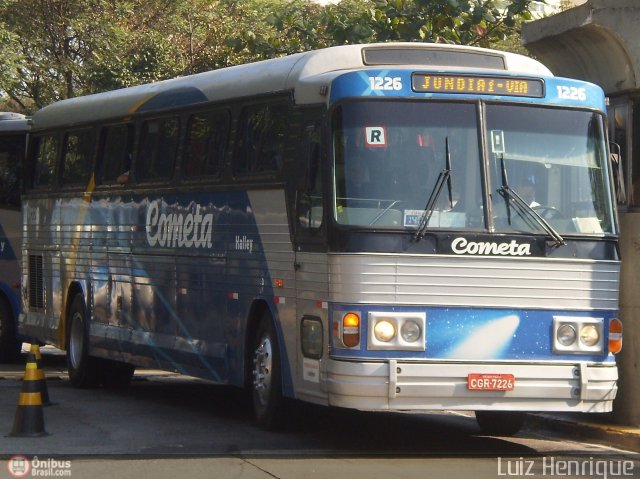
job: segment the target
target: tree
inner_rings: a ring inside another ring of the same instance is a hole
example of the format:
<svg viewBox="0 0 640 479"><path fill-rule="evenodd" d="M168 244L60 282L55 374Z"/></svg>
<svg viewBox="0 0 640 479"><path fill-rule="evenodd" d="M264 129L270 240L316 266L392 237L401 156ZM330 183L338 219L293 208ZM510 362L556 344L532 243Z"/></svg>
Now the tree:
<svg viewBox="0 0 640 479"><path fill-rule="evenodd" d="M7 0L0 5L0 17L5 19L5 25L10 28L12 39L11 44L17 49L14 58L20 59L2 72L0 88L12 98L24 105L24 99L31 99L35 107L41 107L53 101L74 96L83 90L83 72L87 59L91 54L93 39L102 37L98 26L94 21L94 11L96 2L76 0L27 0L17 1Z"/></svg>
<svg viewBox="0 0 640 479"><path fill-rule="evenodd" d="M307 0L0 0L0 95L13 99L25 113L61 99L134 85L328 46L383 41L418 41L490 46L517 33L519 21L529 18L529 0L514 0L500 9L501 0L343 0L338 4L322 6ZM503 48L512 49L511 44L503 42Z"/></svg>
<svg viewBox="0 0 640 479"><path fill-rule="evenodd" d="M503 40L517 29L517 19L530 19L529 5L532 0L514 0L505 7L500 7L505 3L497 0L373 0L375 7L375 19L373 26L378 41L424 41L490 47L493 42Z"/></svg>

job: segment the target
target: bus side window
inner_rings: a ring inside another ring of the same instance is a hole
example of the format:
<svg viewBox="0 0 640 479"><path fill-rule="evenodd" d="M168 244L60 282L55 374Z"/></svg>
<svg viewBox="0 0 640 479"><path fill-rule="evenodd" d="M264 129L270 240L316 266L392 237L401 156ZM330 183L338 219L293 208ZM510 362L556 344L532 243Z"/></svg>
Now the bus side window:
<svg viewBox="0 0 640 479"><path fill-rule="evenodd" d="M320 129L318 125L308 125L304 130L301 144L300 157L303 163L299 177L300 182L297 187L296 202L297 200L297 219L298 227L304 229L318 229L322 226L323 212L323 207L322 170L320 164Z"/></svg>
<svg viewBox="0 0 640 479"><path fill-rule="evenodd" d="M186 178L207 177L219 176L222 168L222 161L225 154L227 143L230 119L228 111L196 114L190 117L186 141L183 174Z"/></svg>
<svg viewBox="0 0 640 479"><path fill-rule="evenodd" d="M285 139L287 132L290 115L288 104L282 102L270 104L256 105L245 108L242 113L240 120L238 143L233 168L233 176L244 176L254 174L275 174L280 173L283 163Z"/></svg>
<svg viewBox="0 0 640 479"><path fill-rule="evenodd" d="M54 183L58 146L58 141L56 136L52 135L35 137L33 145L35 145L34 155L34 160L35 166L34 170L33 185L36 188L44 188L52 186Z"/></svg>
<svg viewBox="0 0 640 479"><path fill-rule="evenodd" d="M140 143L134 169L134 173L136 180L145 181L151 181L165 179L169 179L172 175L179 137L179 121L175 118L165 118L146 121L142 126Z"/></svg>
<svg viewBox="0 0 640 479"><path fill-rule="evenodd" d="M134 130L132 125L128 124L123 124L119 125L113 125L104 127L101 132L100 147L98 167L98 179L100 183L109 184L114 184L119 182L119 178L124 178L128 179L133 151ZM123 184L127 181L120 180Z"/></svg>
<svg viewBox="0 0 640 479"><path fill-rule="evenodd" d="M87 185L92 171L93 147L94 146L92 130L87 129L74 132L66 133L64 141L64 151L62 167L62 184L65 186L70 186Z"/></svg>

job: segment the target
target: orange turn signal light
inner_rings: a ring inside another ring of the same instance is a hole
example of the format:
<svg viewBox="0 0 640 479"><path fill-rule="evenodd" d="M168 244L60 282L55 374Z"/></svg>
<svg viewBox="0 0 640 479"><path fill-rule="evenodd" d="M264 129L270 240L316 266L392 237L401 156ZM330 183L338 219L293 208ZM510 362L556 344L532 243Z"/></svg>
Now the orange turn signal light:
<svg viewBox="0 0 640 479"><path fill-rule="evenodd" d="M620 352L622 348L622 335L623 327L622 323L619 319L615 318L610 321L609 326L609 339L608 344L609 350L612 354L616 354Z"/></svg>
<svg viewBox="0 0 640 479"><path fill-rule="evenodd" d="M346 313L342 320L342 341L345 346L350 348L355 347L360 343L360 316L355 313Z"/></svg>

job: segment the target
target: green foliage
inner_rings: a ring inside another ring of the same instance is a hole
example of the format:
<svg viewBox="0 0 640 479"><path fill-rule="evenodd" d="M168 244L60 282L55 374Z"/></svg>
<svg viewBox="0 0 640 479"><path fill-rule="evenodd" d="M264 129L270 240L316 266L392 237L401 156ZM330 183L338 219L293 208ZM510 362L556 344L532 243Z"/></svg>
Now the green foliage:
<svg viewBox="0 0 640 479"><path fill-rule="evenodd" d="M502 2L491 0L373 0L375 7L375 21L373 25L378 41L421 41L490 47L493 43L504 40L507 36L516 32L517 21L530 18L529 8L530 0L513 0L505 9L500 6Z"/></svg>
<svg viewBox="0 0 640 479"><path fill-rule="evenodd" d="M516 49L520 21L531 18L528 9L530 0L514 0L501 10L496 0L343 0L339 3L322 6L309 0L0 0L0 100L12 99L26 113L60 99L139 84L328 46L383 41L439 42Z"/></svg>

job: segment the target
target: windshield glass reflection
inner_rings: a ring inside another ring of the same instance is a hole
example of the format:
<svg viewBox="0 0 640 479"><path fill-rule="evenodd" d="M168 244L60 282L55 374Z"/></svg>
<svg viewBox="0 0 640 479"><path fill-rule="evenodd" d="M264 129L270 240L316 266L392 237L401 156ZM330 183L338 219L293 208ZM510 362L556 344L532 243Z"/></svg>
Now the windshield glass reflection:
<svg viewBox="0 0 640 479"><path fill-rule="evenodd" d="M606 156L601 116L590 112L496 105L487 105L486 113L488 134L490 138L489 153L492 189L492 207L494 224L499 231L540 232L540 225L531 221L529 212L521 208L512 208L508 196L499 194L506 174L509 187L535 212L560 234L596 234L611 233L613 226Z"/></svg>
<svg viewBox="0 0 640 479"><path fill-rule="evenodd" d="M335 187L336 194L335 215L338 223L365 226L418 228L424 216L430 198L436 188L438 178L447 167L447 142L449 143L451 171L444 193L438 195L429 217L428 228L451 228L458 229L483 227L482 200L477 114L474 104L387 102L353 102L341 106L334 117Z"/></svg>

